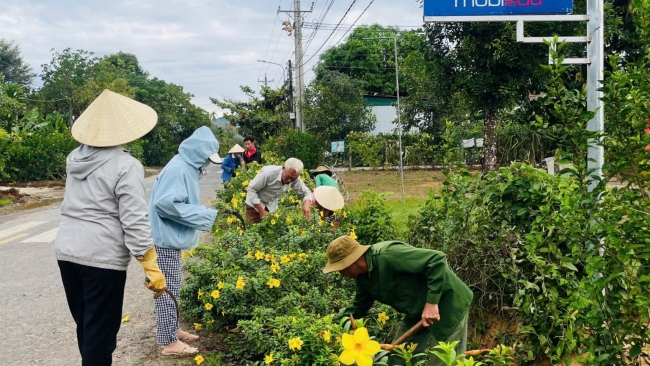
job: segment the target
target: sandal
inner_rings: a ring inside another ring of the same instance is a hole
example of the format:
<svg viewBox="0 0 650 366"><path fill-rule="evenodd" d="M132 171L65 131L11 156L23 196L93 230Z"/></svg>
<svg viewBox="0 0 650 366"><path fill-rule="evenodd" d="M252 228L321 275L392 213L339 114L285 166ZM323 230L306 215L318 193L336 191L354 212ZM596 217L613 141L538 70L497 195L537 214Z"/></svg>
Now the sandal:
<svg viewBox="0 0 650 366"><path fill-rule="evenodd" d="M183 345L180 351L165 351L163 347L162 355L165 356L179 356L194 355L200 352L199 351L198 349L190 346L182 342L179 342Z"/></svg>
<svg viewBox="0 0 650 366"><path fill-rule="evenodd" d="M180 341L185 342L191 342L196 341L200 338L198 335L194 335L184 331L180 330L177 332L177 336Z"/></svg>

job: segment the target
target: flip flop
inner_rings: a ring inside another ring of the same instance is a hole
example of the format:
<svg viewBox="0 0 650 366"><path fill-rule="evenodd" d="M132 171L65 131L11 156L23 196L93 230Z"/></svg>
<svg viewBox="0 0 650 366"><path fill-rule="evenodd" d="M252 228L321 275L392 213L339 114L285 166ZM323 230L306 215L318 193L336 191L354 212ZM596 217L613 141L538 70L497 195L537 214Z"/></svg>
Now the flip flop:
<svg viewBox="0 0 650 366"><path fill-rule="evenodd" d="M183 349L179 352L175 351L165 352L163 349L162 355L165 356L181 356L194 355L199 353L199 350L186 344L183 344ZM191 351L194 350L196 351Z"/></svg>

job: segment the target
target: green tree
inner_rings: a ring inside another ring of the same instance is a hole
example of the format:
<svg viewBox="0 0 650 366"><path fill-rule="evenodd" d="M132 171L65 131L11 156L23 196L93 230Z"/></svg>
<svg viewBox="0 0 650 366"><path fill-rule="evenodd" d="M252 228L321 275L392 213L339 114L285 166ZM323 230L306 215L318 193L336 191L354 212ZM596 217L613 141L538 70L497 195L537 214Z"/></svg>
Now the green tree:
<svg viewBox="0 0 650 366"><path fill-rule="evenodd" d="M13 42L4 39L0 39L0 81L5 80L6 82L19 84L25 86L29 85L35 75L32 71L32 69L23 59L20 53L20 47Z"/></svg>
<svg viewBox="0 0 650 366"><path fill-rule="evenodd" d="M398 36L398 62L413 52L422 52L421 43L417 42L419 37L423 37L423 33L413 32L403 32L396 28L386 27L376 24L371 26L364 26L354 29L346 41L339 45L326 50L320 57L321 61L316 68L316 81L327 76L327 71L338 71L362 82L362 86L365 92L391 95L395 95L395 78L394 45L392 40L371 40L363 38L389 37Z"/></svg>
<svg viewBox="0 0 650 366"><path fill-rule="evenodd" d="M366 105L364 99L364 93L360 82L346 75L336 71L324 71L319 79L313 81L306 90L305 97L304 118L309 131L322 136L327 140L342 139L352 131L361 132L370 132L374 127L376 119L372 112L371 107Z"/></svg>
<svg viewBox="0 0 650 366"><path fill-rule="evenodd" d="M260 143L269 137L278 135L283 130L291 126L288 109L288 96L285 88L275 89L266 87L262 87L259 96L249 86L242 86L241 89L248 97L248 101L240 101L228 98L224 99L210 98L211 102L219 107L227 111L224 116L233 126L237 126L242 134L254 136Z"/></svg>

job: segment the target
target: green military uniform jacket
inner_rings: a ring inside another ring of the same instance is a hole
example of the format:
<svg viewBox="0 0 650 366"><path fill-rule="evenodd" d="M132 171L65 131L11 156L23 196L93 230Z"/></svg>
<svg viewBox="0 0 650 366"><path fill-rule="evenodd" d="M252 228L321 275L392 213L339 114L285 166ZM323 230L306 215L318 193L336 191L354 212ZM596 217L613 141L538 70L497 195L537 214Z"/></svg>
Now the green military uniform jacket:
<svg viewBox="0 0 650 366"><path fill-rule="evenodd" d="M368 272L356 278L356 295L352 306L344 311L346 315L351 314L356 318L364 318L375 301L388 305L405 315L405 320L415 321L420 318L426 302L439 305L440 320L429 328L435 338L443 342L454 330L465 316L473 299L473 293L447 266L445 254L439 251L417 248L402 242L388 241L375 244L365 253Z"/></svg>

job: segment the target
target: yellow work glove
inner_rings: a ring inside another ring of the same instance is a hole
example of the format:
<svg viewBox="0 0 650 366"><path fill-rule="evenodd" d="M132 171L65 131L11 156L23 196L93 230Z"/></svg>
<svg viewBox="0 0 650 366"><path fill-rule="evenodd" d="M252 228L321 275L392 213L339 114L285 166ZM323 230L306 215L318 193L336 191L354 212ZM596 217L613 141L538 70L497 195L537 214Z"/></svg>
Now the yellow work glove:
<svg viewBox="0 0 650 366"><path fill-rule="evenodd" d="M148 251L146 252L144 256L135 258L140 262L144 270L146 278L144 286L152 291L156 292L154 298L160 297L166 289L166 280L157 263L157 259L158 257L154 246Z"/></svg>

